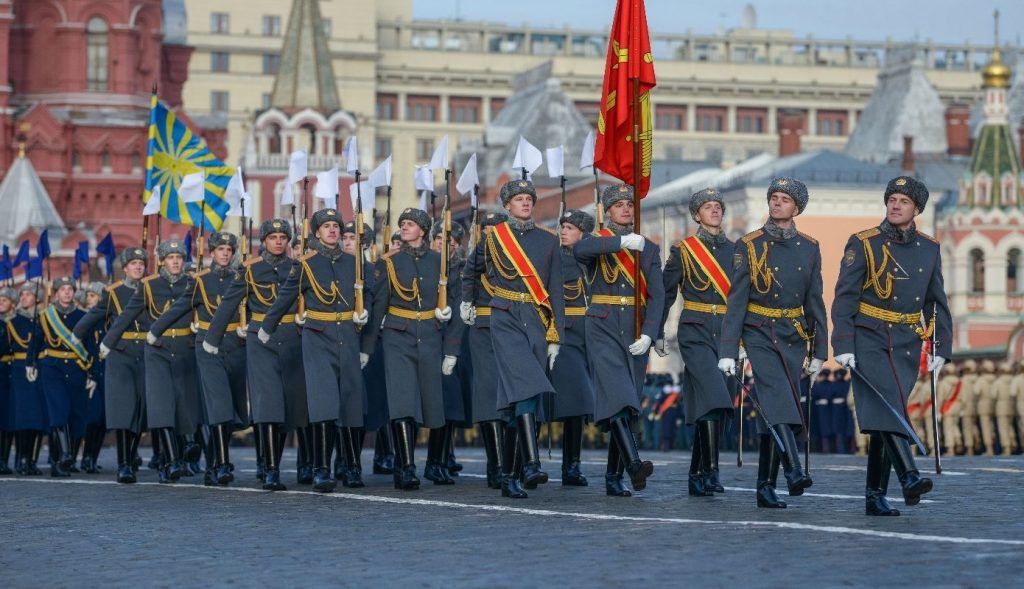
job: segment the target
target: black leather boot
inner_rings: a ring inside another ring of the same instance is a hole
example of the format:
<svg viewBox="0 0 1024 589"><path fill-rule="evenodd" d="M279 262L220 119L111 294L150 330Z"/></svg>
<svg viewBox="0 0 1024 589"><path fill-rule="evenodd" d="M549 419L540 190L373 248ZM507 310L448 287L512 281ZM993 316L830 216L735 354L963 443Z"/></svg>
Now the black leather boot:
<svg viewBox="0 0 1024 589"><path fill-rule="evenodd" d="M341 438L341 446L345 455L345 462L347 466L342 483L346 488L361 488L365 486L362 476L361 465L361 453L363 432L363 428L343 427L339 429L339 434Z"/></svg>
<svg viewBox="0 0 1024 589"><path fill-rule="evenodd" d="M448 485L455 483L447 471L446 465L447 459L445 439L448 437L448 430L446 426L442 426L431 430L428 437L428 453L423 475L425 479L432 481L436 485Z"/></svg>
<svg viewBox="0 0 1024 589"><path fill-rule="evenodd" d="M886 454L881 436L877 433L871 433L869 441L866 479L865 500L865 513L869 516L899 516L900 512L889 504L885 496L887 490L889 473L891 469L891 463Z"/></svg>
<svg viewBox="0 0 1024 589"><path fill-rule="evenodd" d="M342 445L343 441L343 437L340 433L340 428L336 428L334 441L335 440L334 446L335 456L333 464L333 475L335 480L344 482L347 478L348 464L346 460L346 452Z"/></svg>
<svg viewBox="0 0 1024 589"><path fill-rule="evenodd" d="M280 469L280 460L283 450L283 443L279 424L273 423L263 423L258 425L263 429L262 436L264 443L265 474L262 489L269 491L283 491L287 489L281 480Z"/></svg>
<svg viewBox="0 0 1024 589"><path fill-rule="evenodd" d="M523 486L527 489L535 489L538 485L548 483L548 474L542 470L537 439L537 427L535 414L527 413L517 416L517 422L519 449L524 464L522 471Z"/></svg>
<svg viewBox="0 0 1024 589"><path fill-rule="evenodd" d="M182 459L188 463L197 463L200 459L202 455L202 445L198 442L195 433L183 436L184 442L181 446Z"/></svg>
<svg viewBox="0 0 1024 589"><path fill-rule="evenodd" d="M255 448L256 460L256 479L261 482L265 479L265 466L264 451L265 445L263 439L263 431L259 424L252 425Z"/></svg>
<svg viewBox="0 0 1024 589"><path fill-rule="evenodd" d="M625 465L621 458L618 446L614 439L609 439L607 461L605 479L606 491L606 495L620 497L630 497L632 493L624 484L624 475Z"/></svg>
<svg viewBox="0 0 1024 589"><path fill-rule="evenodd" d="M51 436L51 446L50 451L52 455L51 472L51 477L68 477L71 475L70 468L74 463L74 458L70 452L70 444L71 444L68 425L64 425L53 429Z"/></svg>
<svg viewBox="0 0 1024 589"><path fill-rule="evenodd" d="M137 479L131 463L132 458L131 453L132 445L131 440L132 432L124 429L115 430L116 438L117 460L118 471L116 479L118 483L127 484L135 483Z"/></svg>
<svg viewBox="0 0 1024 589"><path fill-rule="evenodd" d="M105 434L105 430L103 426L91 425L86 428L84 439L84 444L83 453L81 461L81 470L88 474L98 474L102 470L98 464L98 456Z"/></svg>
<svg viewBox="0 0 1024 589"><path fill-rule="evenodd" d="M211 427L211 434L214 453L214 469L213 478L217 485L227 485L234 480L233 470L233 466L230 462L229 449L229 441L230 435L228 424L220 424Z"/></svg>
<svg viewBox="0 0 1024 589"><path fill-rule="evenodd" d="M135 474L142 467L143 461L138 451L141 436L141 432L136 432L129 430L129 439L130 443L129 454L130 459L129 462Z"/></svg>
<svg viewBox="0 0 1024 589"><path fill-rule="evenodd" d="M163 459L161 482L171 482L176 481L187 474L188 470L185 466L178 452L177 441L172 428L160 428L161 444L161 455Z"/></svg>
<svg viewBox="0 0 1024 589"><path fill-rule="evenodd" d="M420 488L420 481L417 475L414 458L416 431L416 425L414 420L410 418L392 420L392 425L394 436L396 456L396 464L393 475L395 489L404 490L415 490Z"/></svg>
<svg viewBox="0 0 1024 589"><path fill-rule="evenodd" d="M930 478L921 477L915 463L909 442L906 438L890 432L879 432L884 443L885 449L901 484L905 503L908 507L918 504L921 496L932 490L933 484Z"/></svg>
<svg viewBox="0 0 1024 589"><path fill-rule="evenodd" d="M581 458L584 416L574 416L563 420L562 451L562 486L588 486L588 481L581 471Z"/></svg>
<svg viewBox="0 0 1024 589"><path fill-rule="evenodd" d="M38 476L44 474L38 466L39 457L41 452L43 437L42 432L38 431L29 431L30 443L30 454L28 458L26 472L26 476Z"/></svg>
<svg viewBox="0 0 1024 589"><path fill-rule="evenodd" d="M296 466L296 480L299 485L311 485L313 481L313 451L312 432L310 426L295 429L295 435L298 446Z"/></svg>
<svg viewBox="0 0 1024 589"><path fill-rule="evenodd" d="M455 445L456 426L450 423L445 426L448 431L448 439L446 443L447 452L447 456L444 462L449 477L458 477L460 472L464 469L463 465L457 461L454 451Z"/></svg>
<svg viewBox="0 0 1024 589"><path fill-rule="evenodd" d="M521 434L518 428L513 427L506 430L502 451L502 461L503 471L501 475L501 490L503 498L524 499L529 497L521 484L522 462L520 444L518 439Z"/></svg>
<svg viewBox="0 0 1024 589"><path fill-rule="evenodd" d="M759 456L757 486L757 506L764 508L786 508L787 504L776 495L775 487L779 463L779 450L771 434L760 434L759 439Z"/></svg>
<svg viewBox="0 0 1024 589"><path fill-rule="evenodd" d="M786 424L777 424L772 427L782 439L786 452L780 456L784 475L787 481L788 492L790 496L799 496L803 494L805 489L812 486L812 478L804 473L801 462L800 454L792 427Z"/></svg>
<svg viewBox="0 0 1024 589"><path fill-rule="evenodd" d="M704 445L702 440L703 432L699 422L694 428L694 438L692 442L691 458L688 475L688 494L691 496L713 496L713 490L706 488L705 483L706 478L704 470Z"/></svg>
<svg viewBox="0 0 1024 589"><path fill-rule="evenodd" d="M611 419L609 425L612 441L617 444L621 460L626 464L625 468L630 477L632 486L634 491L639 491L646 488L646 479L653 474L654 469L651 461L641 461L635 439L626 420L622 418Z"/></svg>
<svg viewBox="0 0 1024 589"><path fill-rule="evenodd" d="M486 471L487 481L487 486L492 489L501 489L501 474L503 470L503 449L505 424L501 421L494 420L482 422L478 424L487 459Z"/></svg>
<svg viewBox="0 0 1024 589"><path fill-rule="evenodd" d="M315 464L313 490L318 492L327 493L333 492L337 484L331 472L331 453L335 445L335 434L337 427L333 422L319 422L312 425L314 434L314 460Z"/></svg>
<svg viewBox="0 0 1024 589"><path fill-rule="evenodd" d="M27 460L26 457L29 453L28 449L30 448L31 444L27 437L28 431L21 430L14 432L15 442L15 455L14 470L17 475L26 475Z"/></svg>
<svg viewBox="0 0 1024 589"><path fill-rule="evenodd" d="M0 475L8 475L13 474L14 471L9 467L9 460L11 451L14 441L14 436L13 432L4 430L0 432Z"/></svg>
<svg viewBox="0 0 1024 589"><path fill-rule="evenodd" d="M161 470L163 461L161 454L161 436L157 430L153 429L150 431L150 435L152 451L152 455L146 467L151 470Z"/></svg>
<svg viewBox="0 0 1024 589"><path fill-rule="evenodd" d="M708 456L704 458L705 470L705 488L715 493L725 493L724 486L721 484L719 476L719 447L721 435L721 421L717 420L698 422L704 431L704 435L701 439L708 438L704 442L704 450Z"/></svg>
<svg viewBox="0 0 1024 589"><path fill-rule="evenodd" d="M72 437L70 440L70 452L71 460L70 464L67 468L67 471L71 473L78 473L80 470L76 463L82 444L84 438L78 437L79 438Z"/></svg>
<svg viewBox="0 0 1024 589"><path fill-rule="evenodd" d="M395 458L390 429L388 426L383 426L377 430L374 441L374 447L373 474L393 474L395 466Z"/></svg>

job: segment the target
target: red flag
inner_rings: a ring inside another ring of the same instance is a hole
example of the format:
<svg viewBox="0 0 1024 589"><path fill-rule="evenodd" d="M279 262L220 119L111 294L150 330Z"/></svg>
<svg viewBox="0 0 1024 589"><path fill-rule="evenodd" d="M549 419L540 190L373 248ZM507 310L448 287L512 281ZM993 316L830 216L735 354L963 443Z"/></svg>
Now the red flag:
<svg viewBox="0 0 1024 589"><path fill-rule="evenodd" d="M634 173L633 114L635 108L640 108L640 142L641 160L638 197L643 198L649 190L652 158L652 118L649 92L656 84L644 0L618 0L611 31L603 85L594 160L595 167L631 185L635 185ZM634 98L634 80L639 80L639 91Z"/></svg>

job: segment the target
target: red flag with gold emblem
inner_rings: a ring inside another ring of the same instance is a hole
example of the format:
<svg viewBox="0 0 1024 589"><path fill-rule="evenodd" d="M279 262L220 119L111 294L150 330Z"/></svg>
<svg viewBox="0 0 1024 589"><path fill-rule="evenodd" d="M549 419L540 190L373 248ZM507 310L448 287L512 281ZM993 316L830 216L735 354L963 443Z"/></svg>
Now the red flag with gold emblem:
<svg viewBox="0 0 1024 589"><path fill-rule="evenodd" d="M649 190L652 158L652 123L650 93L656 82L645 8L643 0L618 0L611 31L603 85L594 160L595 167L631 185L639 185L639 197L644 197ZM634 179L634 111L640 109L639 125L641 163L639 182ZM635 87L639 91L634 95Z"/></svg>

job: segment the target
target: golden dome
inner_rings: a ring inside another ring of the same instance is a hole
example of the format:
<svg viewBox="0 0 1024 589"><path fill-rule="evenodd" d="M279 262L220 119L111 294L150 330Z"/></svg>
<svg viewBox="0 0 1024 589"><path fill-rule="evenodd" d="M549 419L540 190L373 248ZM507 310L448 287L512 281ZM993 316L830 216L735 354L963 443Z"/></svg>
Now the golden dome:
<svg viewBox="0 0 1024 589"><path fill-rule="evenodd" d="M983 88L1009 88L1011 73L1010 68L1001 61L1001 53L998 48L994 48L992 54L992 58L990 62L982 71L983 83Z"/></svg>

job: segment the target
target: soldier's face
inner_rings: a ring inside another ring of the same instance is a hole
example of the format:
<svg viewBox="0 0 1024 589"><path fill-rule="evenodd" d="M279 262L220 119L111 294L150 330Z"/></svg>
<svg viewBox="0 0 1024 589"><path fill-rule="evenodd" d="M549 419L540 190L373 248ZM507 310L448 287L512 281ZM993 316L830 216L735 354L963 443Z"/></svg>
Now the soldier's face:
<svg viewBox="0 0 1024 589"><path fill-rule="evenodd" d="M609 208L607 212L611 221L619 225L628 226L633 224L634 218L634 205L632 200L621 200L616 202Z"/></svg>
<svg viewBox="0 0 1024 589"><path fill-rule="evenodd" d="M130 261L125 265L124 270L127 277L133 280L139 280L144 276L146 268L145 261L136 259Z"/></svg>
<svg viewBox="0 0 1024 589"><path fill-rule="evenodd" d="M909 225L917 212L916 203L907 195L900 193L893 193L889 197L886 203L887 215L887 220L894 226L902 228Z"/></svg>
<svg viewBox="0 0 1024 589"><path fill-rule="evenodd" d="M264 247L271 255L280 256L287 251L289 239L284 233L272 233L265 238L263 242Z"/></svg>
<svg viewBox="0 0 1024 589"><path fill-rule="evenodd" d="M571 223L566 222L561 224L560 235L560 241L562 246L571 247L580 240L583 234L581 230Z"/></svg>
<svg viewBox="0 0 1024 589"><path fill-rule="evenodd" d="M171 274L178 274L182 272L184 264L184 258L181 254L173 253L164 258L163 263L164 268Z"/></svg>
<svg viewBox="0 0 1024 589"><path fill-rule="evenodd" d="M24 309L30 309L36 306L37 302L37 298L34 292L28 291L21 291L19 297L19 306Z"/></svg>
<svg viewBox="0 0 1024 589"><path fill-rule="evenodd" d="M0 297L0 314L5 314L10 312L13 307L14 301L6 297Z"/></svg>
<svg viewBox="0 0 1024 589"><path fill-rule="evenodd" d="M697 221L702 225L709 227L716 228L721 226L723 217L723 212L721 204L716 201L710 201L705 203L698 209L697 216Z"/></svg>
<svg viewBox="0 0 1024 589"><path fill-rule="evenodd" d="M226 266L230 263L234 253L234 249L229 245L219 245L213 251L212 255L214 263L220 266Z"/></svg>
<svg viewBox="0 0 1024 589"><path fill-rule="evenodd" d="M424 231L418 224L411 220L406 219L401 222L399 226L401 241L405 243L420 243L424 235Z"/></svg>
<svg viewBox="0 0 1024 589"><path fill-rule="evenodd" d="M797 212L797 207L795 202L792 197L785 193L779 192L774 192L769 200L769 210L770 218L774 220L789 220L796 216Z"/></svg>
<svg viewBox="0 0 1024 589"><path fill-rule="evenodd" d="M355 255L355 247L356 235L353 233L344 233L341 240L342 244L343 251L351 255Z"/></svg>
<svg viewBox="0 0 1024 589"><path fill-rule="evenodd" d="M340 239L340 227L338 223L334 221L327 221L318 228L316 234L317 239L322 243L329 246L333 246L337 245Z"/></svg>
<svg viewBox="0 0 1024 589"><path fill-rule="evenodd" d="M520 220L529 220L532 216L532 209L534 204L533 197L528 194L520 194L513 197L504 207L509 213L513 217Z"/></svg>
<svg viewBox="0 0 1024 589"><path fill-rule="evenodd" d="M100 299L100 295L91 291L86 294L86 308L91 309L97 305Z"/></svg>
<svg viewBox="0 0 1024 589"><path fill-rule="evenodd" d="M57 289L55 296L57 300L63 305L67 306L73 302L75 293L75 287L72 285L66 284Z"/></svg>

